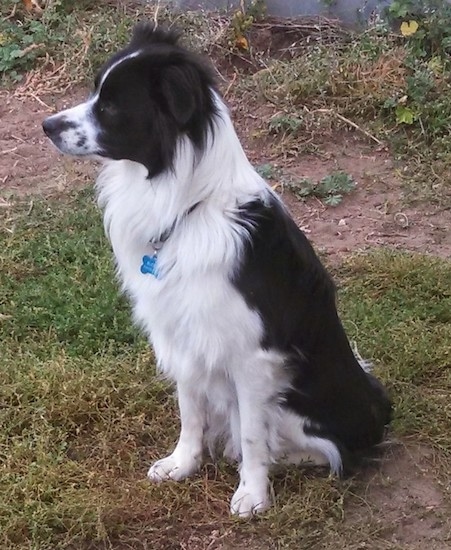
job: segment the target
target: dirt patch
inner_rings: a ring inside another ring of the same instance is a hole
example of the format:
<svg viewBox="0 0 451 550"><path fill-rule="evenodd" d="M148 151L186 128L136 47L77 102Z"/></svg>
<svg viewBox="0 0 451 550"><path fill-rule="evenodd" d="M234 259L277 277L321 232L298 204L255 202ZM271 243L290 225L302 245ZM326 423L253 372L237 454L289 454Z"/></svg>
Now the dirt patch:
<svg viewBox="0 0 451 550"><path fill-rule="evenodd" d="M83 96L83 92L74 93L69 96L55 99L45 98L48 102L48 106L41 101L30 99L26 100L18 99L12 93L0 92L0 115L2 127L2 132L0 136L0 196L6 199L11 195L27 195L32 194L41 195L68 191L75 186L80 187L92 179L94 172L93 163L71 159L63 156L54 148L43 133L41 126L43 119L57 109L71 104Z"/></svg>
<svg viewBox="0 0 451 550"><path fill-rule="evenodd" d="M406 198L404 190L408 184L402 176L403 166L396 163L388 151L355 131L329 132L313 145L306 136L299 137L302 146L297 146L295 139L287 140L286 147L279 136L267 136L261 129L277 111L266 106L258 106L256 102L250 107L244 107L242 103L231 98L231 109L239 133L249 157L254 165L270 163L279 168L286 175L318 181L325 176L335 171L343 171L351 175L357 183L356 189L346 196L338 206L332 207L326 206L315 197L301 201L283 187L282 182L275 180L270 182L281 193L295 220L317 247L338 261L340 255L377 246L386 246L431 254L446 258L451 257L451 234L448 229L451 215L449 209L425 202L415 201L415 197Z"/></svg>
<svg viewBox="0 0 451 550"><path fill-rule="evenodd" d="M330 135L314 153L287 154L274 146L278 138L262 137L255 129L263 119L241 105L232 103L231 108L245 147L252 162L258 164L270 161L292 175L317 180L335 170L342 170L352 175L357 182L357 188L337 207L327 207L316 198L301 202L276 181L272 182L282 194L296 221L318 248L338 259L339 255L370 247L388 245L393 247L429 253L444 257L451 257L451 234L448 230L450 212L429 204L411 206L405 202L397 167L387 152L368 142L355 133L342 132ZM23 101L4 91L0 97L0 111L3 131L0 140L0 194L5 199L12 194L49 194L63 192L93 183L97 169L93 162L76 160L63 156L57 152L43 134L41 127L42 120L53 111L74 104L87 94L83 89L64 97L44 98L45 104L31 99Z"/></svg>
<svg viewBox="0 0 451 550"><path fill-rule="evenodd" d="M371 540L357 539L355 548L399 548L413 550L422 550L428 545L435 550L444 550L450 548L451 540L451 508L446 500L444 488L437 479L434 453L429 447L409 443L395 445L386 454L377 472L365 480L366 488L359 500L351 500L346 511L346 525L348 530L372 535Z"/></svg>
<svg viewBox="0 0 451 550"><path fill-rule="evenodd" d="M402 249L429 253L444 257L451 257L451 236L447 228L450 215L449 211L436 206L424 204L419 207L408 205L404 199L401 182L397 176L394 164L387 153L370 146L350 135L338 135L337 140L340 145L330 143L325 146L323 158L301 157L295 170L298 175L318 180L334 170L342 170L351 175L357 183L356 191L351 192L337 207L326 207L316 199L309 199L303 204L290 195L284 197L297 222L317 245L332 254L342 254L377 246L389 246Z"/></svg>

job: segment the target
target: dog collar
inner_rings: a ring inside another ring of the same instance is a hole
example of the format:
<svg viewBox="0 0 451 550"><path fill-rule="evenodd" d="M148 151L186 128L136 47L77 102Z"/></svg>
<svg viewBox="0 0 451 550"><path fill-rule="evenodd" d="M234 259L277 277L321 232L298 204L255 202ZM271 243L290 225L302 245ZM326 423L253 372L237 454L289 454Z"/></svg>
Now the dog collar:
<svg viewBox="0 0 451 550"><path fill-rule="evenodd" d="M142 258L142 262L140 268L141 273L145 275L149 274L157 278L159 278L157 263L158 255L159 251L172 234L179 223L194 211L201 202L201 200L189 208L183 215L183 216L175 221L170 228L165 231L157 238L151 239L149 243L153 249L153 255L144 255Z"/></svg>

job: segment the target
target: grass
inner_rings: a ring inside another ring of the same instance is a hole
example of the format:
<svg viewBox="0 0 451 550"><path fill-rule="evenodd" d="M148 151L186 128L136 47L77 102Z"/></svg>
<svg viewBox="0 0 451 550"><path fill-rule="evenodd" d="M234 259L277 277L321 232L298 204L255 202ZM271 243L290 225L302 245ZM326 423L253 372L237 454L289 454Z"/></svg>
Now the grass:
<svg viewBox="0 0 451 550"><path fill-rule="evenodd" d="M451 439L445 435L451 431L450 383L451 351L451 271L449 262L425 256L385 251L362 256L355 256L341 268L341 276L344 287L341 296L343 306L352 322L353 330L359 343L368 354L384 365L383 376L390 380L394 395L398 396L395 428L406 434L425 435L428 440L440 446L451 458ZM392 342L396 342L396 349L393 348Z"/></svg>
<svg viewBox="0 0 451 550"><path fill-rule="evenodd" d="M90 192L82 191L57 199L37 199L30 203L16 202L0 210L0 474L0 548L5 550L186 548L194 550L223 548L276 549L399 549L402 545L392 538L399 518L381 522L384 504L366 496L369 490L395 484L390 496L401 489L388 476L373 473L342 481L329 478L322 472L285 469L274 472L275 507L256 521L240 522L228 517L228 503L238 479L233 465L207 463L198 476L180 484L149 485L144 477L147 467L172 447L178 434L178 417L171 389L156 376L152 353L130 322L129 306L118 294L109 248ZM326 130L354 122L357 129L389 144L406 165L406 191L413 197L449 204L449 174L450 70L445 52L420 36L407 38L377 28L355 36L328 26L327 39L288 28L279 50L268 52L257 44L259 32L274 33L271 23L224 17L207 18L204 14L175 14L160 8L157 19L183 27L186 42L213 55L225 77L221 81L229 98L272 109L269 118L262 117L261 128L280 149L319 139ZM451 465L451 358L451 262L418 255L380 250L350 257L335 271L340 285L340 307L348 333L364 356L373 358L377 373L390 388L395 404L392 439L424 445L433 452L433 482L443 485L447 504L451 503L448 478ZM17 85L12 93L55 94L87 81L108 53L123 45L136 18L155 18L156 3L66 2L55 0L39 19L21 11L21 3L0 0L0 69L3 86ZM361 508L369 511L362 521L354 521L351 515ZM345 180L339 191L350 191ZM240 38L241 50L236 50L235 38Z"/></svg>
<svg viewBox="0 0 451 550"><path fill-rule="evenodd" d="M306 136L314 136L314 141L327 130L339 127L360 129L361 135L371 136L374 141L388 145L406 166L405 179L406 193L410 200L425 199L450 206L451 184L446 166L449 162L451 152L449 136L451 93L450 67L438 57L422 59L414 58L406 41L402 41L395 35L389 35L376 29L353 37L351 41L327 45L317 45L292 58L269 60L266 67L254 73L251 88L256 86L261 97L284 114L276 116L277 125L272 118L268 124L268 133L286 139L293 135L297 141L304 141Z"/></svg>
<svg viewBox="0 0 451 550"><path fill-rule="evenodd" d="M30 213L29 205L19 203L1 213L0 332L2 341L0 403L0 545L1 549L94 548L156 548L213 548L216 540L238 549L243 541L255 548L292 548L295 543L324 549L340 533L348 542L369 537L369 531L345 531L344 516L349 503L363 497L366 485L359 479L340 481L327 478L324 474L294 469L275 471L273 481L277 499L275 509L256 522L238 522L228 517L228 502L237 480L234 466L206 464L198 476L179 485L152 486L144 480L149 463L170 449L177 437L178 423L175 403L169 388L156 376L151 351L130 324L128 305L118 296L109 251L90 192L84 191L59 200L36 200ZM434 448L441 460L443 476L451 464L450 352L451 330L451 263L427 257L387 251L378 251L349 258L336 274L341 282L340 303L349 334L358 341L361 353L376 360L377 372L391 389L396 405L394 437L412 436Z"/></svg>

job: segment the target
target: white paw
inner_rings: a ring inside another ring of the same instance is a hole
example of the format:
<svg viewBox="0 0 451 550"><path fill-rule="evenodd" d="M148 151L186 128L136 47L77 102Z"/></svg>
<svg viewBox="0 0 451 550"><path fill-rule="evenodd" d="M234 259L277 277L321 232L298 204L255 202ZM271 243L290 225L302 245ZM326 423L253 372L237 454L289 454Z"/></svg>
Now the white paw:
<svg viewBox="0 0 451 550"><path fill-rule="evenodd" d="M173 453L167 457L159 460L152 465L148 471L148 478L152 481L156 483L167 480L179 481L184 479L197 471L199 467L199 460L191 459L183 459Z"/></svg>
<svg viewBox="0 0 451 550"><path fill-rule="evenodd" d="M245 485L243 488L243 482L241 482L231 501L231 513L243 517L248 517L264 511L270 507L270 501L266 485L259 487L253 487L252 490L247 488Z"/></svg>

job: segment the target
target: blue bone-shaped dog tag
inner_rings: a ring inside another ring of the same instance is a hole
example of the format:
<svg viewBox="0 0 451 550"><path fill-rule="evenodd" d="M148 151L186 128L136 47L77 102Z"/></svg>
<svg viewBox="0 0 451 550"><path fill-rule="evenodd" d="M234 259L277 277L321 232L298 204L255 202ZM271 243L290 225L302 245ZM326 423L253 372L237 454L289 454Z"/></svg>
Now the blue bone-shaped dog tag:
<svg viewBox="0 0 451 550"><path fill-rule="evenodd" d="M156 255L152 256L145 255L142 259L142 264L140 268L141 273L144 274L150 274L154 276L155 277L157 277L157 259Z"/></svg>

